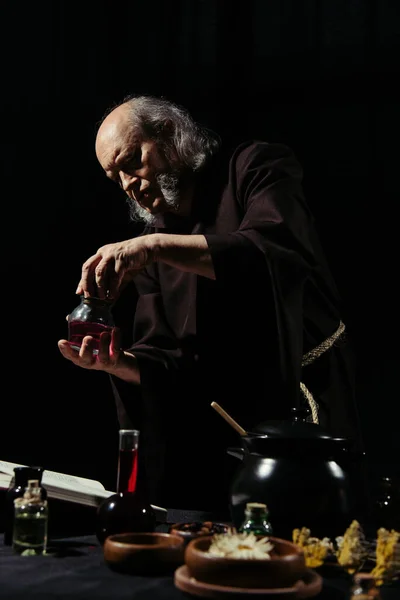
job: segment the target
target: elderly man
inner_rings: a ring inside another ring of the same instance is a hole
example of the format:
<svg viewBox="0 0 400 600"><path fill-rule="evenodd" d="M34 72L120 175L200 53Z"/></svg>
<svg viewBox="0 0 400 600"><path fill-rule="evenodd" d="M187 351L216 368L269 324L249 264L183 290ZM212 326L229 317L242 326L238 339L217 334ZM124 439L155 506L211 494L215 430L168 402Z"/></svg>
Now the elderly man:
<svg viewBox="0 0 400 600"><path fill-rule="evenodd" d="M106 113L96 136L96 155L106 175L124 190L131 208L132 219L144 221L143 233L127 240L101 247L84 264L76 293L117 299L131 281L137 288L132 347L121 349L121 332L102 333L98 355L93 355L93 338L86 336L78 353L63 339L58 346L64 357L83 368L110 373L121 426L134 426L140 429L151 502L185 509L224 510L229 504L229 487L236 460L227 455L227 447L239 444L238 434L209 406L215 400L244 428L251 431L260 421L290 419L293 408L309 407L309 418L332 433L358 439L359 431L354 393L351 354L341 318L341 302L322 251L311 213L302 193L302 169L291 150L283 145L250 139L232 150L225 148L217 135L196 123L185 109L164 99L147 96L130 96Z"/></svg>

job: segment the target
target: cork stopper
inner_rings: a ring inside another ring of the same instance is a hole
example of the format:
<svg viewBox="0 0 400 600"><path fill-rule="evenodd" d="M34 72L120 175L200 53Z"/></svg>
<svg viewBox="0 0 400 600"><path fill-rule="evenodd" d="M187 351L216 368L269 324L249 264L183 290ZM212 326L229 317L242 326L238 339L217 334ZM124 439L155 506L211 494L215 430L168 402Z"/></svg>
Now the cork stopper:
<svg viewBox="0 0 400 600"><path fill-rule="evenodd" d="M28 482L28 487L27 485L28 490L35 490L39 488L39 481L36 479L29 479Z"/></svg>
<svg viewBox="0 0 400 600"><path fill-rule="evenodd" d="M267 506L265 503L249 502L247 503L246 504L246 512L248 512L252 514L263 514L268 511Z"/></svg>
<svg viewBox="0 0 400 600"><path fill-rule="evenodd" d="M21 505L27 502L34 503L38 503L42 502L41 495L41 489L39 485L39 480L33 479L28 480L28 485L25 490L23 497L15 499L14 504L17 505Z"/></svg>

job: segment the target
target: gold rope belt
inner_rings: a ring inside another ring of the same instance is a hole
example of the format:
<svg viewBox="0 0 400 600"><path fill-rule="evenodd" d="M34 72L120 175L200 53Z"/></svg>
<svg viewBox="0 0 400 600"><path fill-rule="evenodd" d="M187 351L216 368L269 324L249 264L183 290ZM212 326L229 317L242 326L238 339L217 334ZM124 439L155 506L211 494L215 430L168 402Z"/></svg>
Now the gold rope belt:
<svg viewBox="0 0 400 600"><path fill-rule="evenodd" d="M324 353L331 348L337 339L342 335L345 330L345 325L341 320L339 326L333 334L316 347L304 355L302 361L302 367L306 366L312 363ZM313 424L319 424L318 405L309 389L305 385L304 383L300 382L300 389L310 406Z"/></svg>

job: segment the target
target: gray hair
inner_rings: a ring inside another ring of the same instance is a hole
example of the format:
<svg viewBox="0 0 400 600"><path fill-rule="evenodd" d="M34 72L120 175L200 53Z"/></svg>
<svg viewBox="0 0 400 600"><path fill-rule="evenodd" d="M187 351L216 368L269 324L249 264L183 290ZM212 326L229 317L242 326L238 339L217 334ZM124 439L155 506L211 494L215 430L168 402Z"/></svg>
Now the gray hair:
<svg viewBox="0 0 400 600"><path fill-rule="evenodd" d="M197 123L186 109L166 99L143 95L128 95L118 106L126 103L131 111L132 123L137 128L144 138L153 140L160 144L170 161L174 153L176 153L183 168L195 171L201 170L215 153L219 150L221 143L220 137L213 131Z"/></svg>

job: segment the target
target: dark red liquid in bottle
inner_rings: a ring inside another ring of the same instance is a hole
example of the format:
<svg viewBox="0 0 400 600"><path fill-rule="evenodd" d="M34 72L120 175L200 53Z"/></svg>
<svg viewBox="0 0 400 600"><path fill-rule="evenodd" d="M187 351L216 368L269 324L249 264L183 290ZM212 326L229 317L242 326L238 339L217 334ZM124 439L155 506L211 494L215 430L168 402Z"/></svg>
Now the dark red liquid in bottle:
<svg viewBox="0 0 400 600"><path fill-rule="evenodd" d="M135 492L137 484L138 466L138 457L136 449L128 450L119 449L118 475L117 486L117 492L123 493L124 492Z"/></svg>
<svg viewBox="0 0 400 600"><path fill-rule="evenodd" d="M94 343L93 348L96 353L99 349L100 334L104 332L112 332L112 327L97 323L86 321L80 321L74 320L69 323L69 343L73 348L78 350L81 346L83 338L89 335L94 338Z"/></svg>
<svg viewBox="0 0 400 600"><path fill-rule="evenodd" d="M117 487L117 492L103 502L100 506L97 513L97 524L96 535L102 545L109 535L119 533L146 532L155 530L156 522L155 512L148 500L144 484L144 480L140 478L138 463L138 449L123 449L119 448Z"/></svg>

